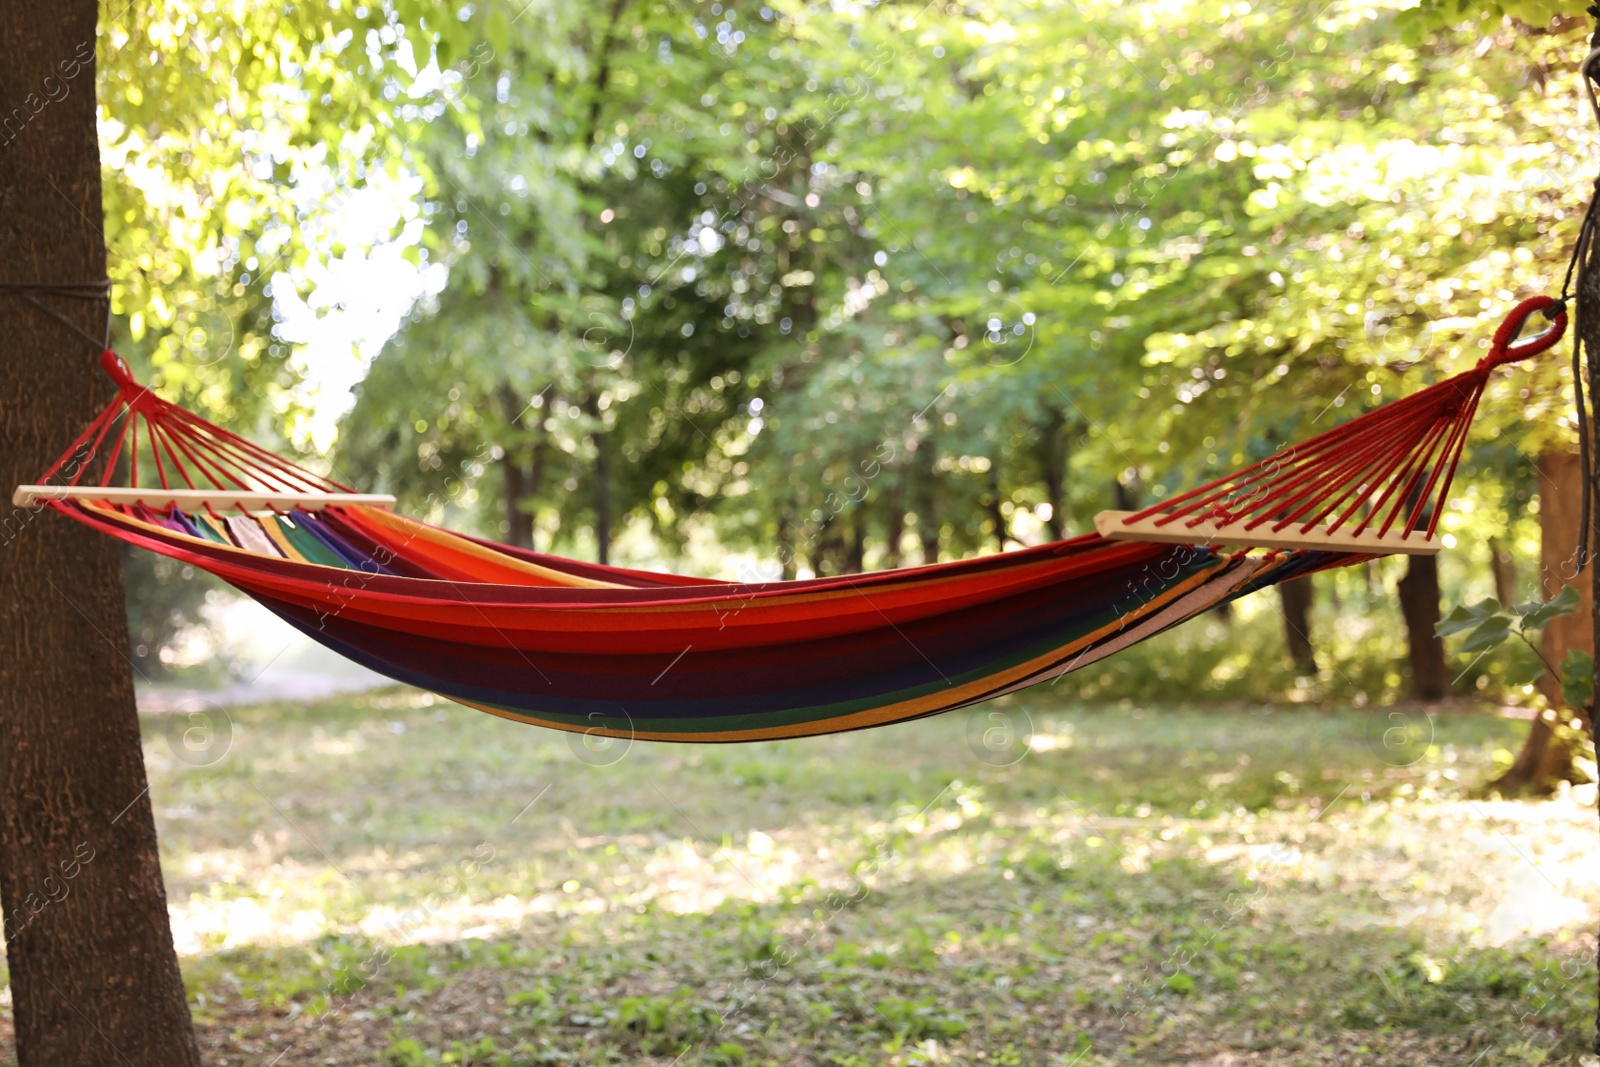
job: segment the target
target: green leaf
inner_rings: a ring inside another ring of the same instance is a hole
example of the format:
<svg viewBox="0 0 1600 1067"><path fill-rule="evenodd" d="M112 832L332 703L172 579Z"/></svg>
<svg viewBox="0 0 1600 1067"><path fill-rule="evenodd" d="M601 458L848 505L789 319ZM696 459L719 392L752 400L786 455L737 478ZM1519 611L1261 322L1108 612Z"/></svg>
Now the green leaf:
<svg viewBox="0 0 1600 1067"><path fill-rule="evenodd" d="M1447 636L1473 628L1488 618L1500 611L1501 606L1498 601L1491 598L1482 600L1472 605L1459 605L1434 626L1437 636Z"/></svg>
<svg viewBox="0 0 1600 1067"><path fill-rule="evenodd" d="M1461 652L1479 652L1495 647L1512 635L1511 617L1496 614L1489 617L1475 627L1460 647Z"/></svg>
<svg viewBox="0 0 1600 1067"><path fill-rule="evenodd" d="M1574 649L1567 652L1561 667L1561 691L1564 702L1571 708L1580 709L1591 707L1594 697L1594 661L1591 654Z"/></svg>
<svg viewBox="0 0 1600 1067"><path fill-rule="evenodd" d="M1536 681L1546 673L1546 669L1542 663L1535 659L1517 663L1507 670L1504 680L1507 685L1514 686L1521 686L1530 684Z"/></svg>
<svg viewBox="0 0 1600 1067"><path fill-rule="evenodd" d="M1533 629L1542 627L1555 618L1571 614L1576 610L1580 602L1579 594L1573 586L1565 585L1556 596L1535 606L1533 610L1524 612L1519 610L1523 617L1522 624L1525 629Z"/></svg>
<svg viewBox="0 0 1600 1067"><path fill-rule="evenodd" d="M1186 973L1180 971L1173 974L1166 980L1167 987L1178 994L1187 994L1193 991L1195 987L1195 980Z"/></svg>

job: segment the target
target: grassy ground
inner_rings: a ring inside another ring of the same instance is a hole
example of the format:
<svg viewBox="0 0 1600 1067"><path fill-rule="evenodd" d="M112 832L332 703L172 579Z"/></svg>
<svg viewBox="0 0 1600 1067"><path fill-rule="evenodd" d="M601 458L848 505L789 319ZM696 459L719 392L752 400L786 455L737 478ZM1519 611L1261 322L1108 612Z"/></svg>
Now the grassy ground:
<svg viewBox="0 0 1600 1067"><path fill-rule="evenodd" d="M238 710L209 738L184 719L148 719L146 737L174 925L208 1062L219 1064L1018 1064L1578 1064L1594 1003L1595 817L1571 796L1544 802L1503 802L1474 792L1526 726L1475 712L1321 711L1305 708L1079 708L1036 695L892 729L775 745L586 747L580 740L503 722L408 690L317 706Z"/></svg>

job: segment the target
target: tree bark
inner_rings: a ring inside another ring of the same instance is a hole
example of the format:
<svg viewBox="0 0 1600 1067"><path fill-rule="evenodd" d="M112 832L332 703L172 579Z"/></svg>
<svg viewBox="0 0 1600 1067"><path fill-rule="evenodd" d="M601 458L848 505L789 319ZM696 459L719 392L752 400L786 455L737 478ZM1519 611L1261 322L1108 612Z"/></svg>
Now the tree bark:
<svg viewBox="0 0 1600 1067"><path fill-rule="evenodd" d="M1450 681L1443 643L1434 630L1440 618L1440 593L1436 556L1412 555L1408 558L1408 570L1397 586L1408 637L1408 657L1410 666L1413 698L1426 701L1440 700L1450 694Z"/></svg>
<svg viewBox="0 0 1600 1067"><path fill-rule="evenodd" d="M525 495L524 472L514 448L508 446L502 459L503 504L507 525L506 544L520 547L532 547L532 516L520 507Z"/></svg>
<svg viewBox="0 0 1600 1067"><path fill-rule="evenodd" d="M1140 494L1136 485L1131 482L1124 482L1120 476L1113 482L1113 502L1116 510L1136 510L1139 505Z"/></svg>
<svg viewBox="0 0 1600 1067"><path fill-rule="evenodd" d="M1311 635L1311 621L1310 616L1314 601L1314 587L1310 575L1278 585L1285 628L1285 639L1292 664L1297 671L1305 676L1315 674L1318 669Z"/></svg>
<svg viewBox="0 0 1600 1067"><path fill-rule="evenodd" d="M26 1067L90 1064L197 1065L199 1061L168 919L131 679L117 542L46 511L11 511L0 553L0 884L19 1062ZM0 37L9 58L0 74L0 114L33 116L0 145L0 277L11 283L84 283L105 278L106 260L94 91L97 4L73 0L44 12L24 4L0 5ZM0 487L36 480L109 398L111 385L99 371L95 346L14 294L1 294ZM94 337L105 331L105 303L43 295L38 298Z"/></svg>
<svg viewBox="0 0 1600 1067"><path fill-rule="evenodd" d="M1046 500L1052 512L1044 524L1051 542L1063 539L1066 522L1065 490L1067 451L1065 435L1065 420L1060 412L1051 407L1040 433L1038 453Z"/></svg>
<svg viewBox="0 0 1600 1067"><path fill-rule="evenodd" d="M845 542L838 512L829 512L818 527L813 541L812 556L812 571L819 576L835 576L842 573L844 564Z"/></svg>
<svg viewBox="0 0 1600 1067"><path fill-rule="evenodd" d="M533 514L523 504L538 489L535 467L537 460L529 457L529 452L537 453L537 446L530 450L524 448L521 439L527 406L508 384L502 383L497 391L507 421L508 433L501 460L502 468L503 506L507 524L506 544L528 548L533 547ZM534 416L539 419L543 413L535 410Z"/></svg>
<svg viewBox="0 0 1600 1067"><path fill-rule="evenodd" d="M864 566L868 527L867 511L864 504L859 504L854 510L851 524L852 530L846 558L842 573L853 574L863 573Z"/></svg>
<svg viewBox="0 0 1600 1067"><path fill-rule="evenodd" d="M1489 538L1487 542L1490 558L1490 565L1496 593L1496 599L1504 606L1509 606L1516 602L1516 580L1514 564L1511 555L1498 538Z"/></svg>
<svg viewBox="0 0 1600 1067"><path fill-rule="evenodd" d="M895 569L901 565L901 543L906 529L905 512L900 501L900 490L898 486L888 494L886 522L886 546L883 565L884 569Z"/></svg>
<svg viewBox="0 0 1600 1067"><path fill-rule="evenodd" d="M1586 568L1580 573L1575 566L1581 519L1582 484L1580 459L1576 454L1560 451L1547 454L1539 459L1541 552L1539 595L1546 600L1558 594L1564 585L1572 585L1580 594L1580 606L1574 614L1553 620L1541 633L1541 651L1546 661L1560 668L1569 649L1593 650L1593 591ZM1544 788L1574 777L1573 757L1577 754L1571 738L1559 733L1542 717L1535 720L1512 766L1492 784L1505 789ZM1540 681L1540 690L1555 708L1563 707L1559 683L1548 675Z"/></svg>
<svg viewBox="0 0 1600 1067"><path fill-rule="evenodd" d="M998 455L991 465L989 473L989 484L985 499L990 515L990 520L997 543L996 551L1004 551L1006 542L1013 539L1003 509L1005 498L1002 491L998 466Z"/></svg>
<svg viewBox="0 0 1600 1067"><path fill-rule="evenodd" d="M793 580L796 576L797 565L795 540L792 516L787 509L780 514L777 527L780 570L782 580Z"/></svg>
<svg viewBox="0 0 1600 1067"><path fill-rule="evenodd" d="M924 442L922 447L928 450L927 461L923 468L919 486L919 497L917 511L917 532L921 544L923 564L938 563L941 528L936 514L937 476L934 468L935 450L930 443Z"/></svg>
<svg viewBox="0 0 1600 1067"><path fill-rule="evenodd" d="M609 545L612 534L612 522L608 456L606 448L606 437L598 403L598 391L593 388L584 397L583 409L596 424L591 432L591 441L595 451L593 499L598 562L603 566L609 563Z"/></svg>

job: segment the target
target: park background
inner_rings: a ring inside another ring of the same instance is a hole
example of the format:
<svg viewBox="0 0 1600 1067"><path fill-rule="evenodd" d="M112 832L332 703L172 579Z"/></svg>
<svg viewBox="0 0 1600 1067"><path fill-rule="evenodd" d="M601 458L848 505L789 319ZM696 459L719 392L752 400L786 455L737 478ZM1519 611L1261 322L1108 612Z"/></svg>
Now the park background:
<svg viewBox="0 0 1600 1067"><path fill-rule="evenodd" d="M135 1L104 21L99 50L99 100L114 345L162 395L429 520L563 555L740 580L848 573L1000 551L1085 531L1095 511L1158 500L1471 365L1517 299L1559 289L1600 149L1575 66L1589 48L1581 20L1537 7L1319 3L708 4L679 2L255 5ZM1577 1063L1594 988L1594 752L1541 662L1592 647L1586 586L1572 571L1579 487L1570 372L1551 359L1494 377L1442 524L1443 556L1384 559L1262 593L1062 681L977 709L869 734L728 748L573 741L495 720L408 689L380 688L314 701L267 685L303 655L212 580L166 558L125 556L131 637L173 922L202 1044L215 1062L574 1063ZM1458 604L1546 600L1571 581L1584 591L1580 610L1521 641L1464 649L1432 628Z"/></svg>

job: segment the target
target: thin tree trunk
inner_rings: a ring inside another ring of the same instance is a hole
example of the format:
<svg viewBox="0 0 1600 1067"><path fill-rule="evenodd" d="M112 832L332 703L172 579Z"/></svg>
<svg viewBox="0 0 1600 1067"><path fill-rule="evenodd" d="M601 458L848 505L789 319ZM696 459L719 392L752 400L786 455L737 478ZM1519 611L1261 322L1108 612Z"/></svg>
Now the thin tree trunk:
<svg viewBox="0 0 1600 1067"><path fill-rule="evenodd" d="M1052 408L1048 413L1045 423L1040 432L1038 455L1047 503L1051 509L1049 518L1045 520L1046 530L1051 542L1063 539L1066 519L1065 506L1065 488L1066 444L1064 431L1065 421L1061 413Z"/></svg>
<svg viewBox="0 0 1600 1067"><path fill-rule="evenodd" d="M1514 564L1511 555L1498 538L1488 538L1487 545L1489 550L1490 564L1497 599L1503 606L1509 606L1516 602L1516 581Z"/></svg>
<svg viewBox="0 0 1600 1067"><path fill-rule="evenodd" d="M532 547L532 530L531 515L522 509L521 503L524 498L524 473L515 449L509 445L505 450L501 463L503 490L503 505L507 526L506 543L513 546Z"/></svg>
<svg viewBox="0 0 1600 1067"><path fill-rule="evenodd" d="M786 510L780 514L778 525L778 540L779 558L782 580L793 580L796 576L797 563L796 558L797 547L795 543L793 521L789 512Z"/></svg>
<svg viewBox="0 0 1600 1067"><path fill-rule="evenodd" d="M921 544L923 565L938 562L941 526L936 515L937 475L934 469L934 449L930 443L924 441L921 447L928 450L927 461L923 467L919 488L917 533Z"/></svg>
<svg viewBox="0 0 1600 1067"><path fill-rule="evenodd" d="M593 387L584 397L583 409L595 423L591 433L591 442L595 450L594 469L594 489L595 533L599 564L606 565L609 561L609 546L612 534L612 520L609 475L609 465L606 444L606 436L601 419L597 392Z"/></svg>
<svg viewBox="0 0 1600 1067"><path fill-rule="evenodd" d="M886 570L897 568L901 565L901 543L906 529L905 512L900 500L901 490L897 485L887 496L886 537L886 547L883 566Z"/></svg>
<svg viewBox="0 0 1600 1067"><path fill-rule="evenodd" d="M1278 585L1285 628L1285 638L1291 661L1296 670L1304 675L1314 675L1318 669L1311 634L1311 612L1314 601L1314 587L1310 576L1306 576Z"/></svg>
<svg viewBox="0 0 1600 1067"><path fill-rule="evenodd" d="M843 537L840 530L838 513L829 513L819 526L813 543L812 560L812 569L815 574L821 576L831 576L840 573L840 558L843 553Z"/></svg>
<svg viewBox="0 0 1600 1067"><path fill-rule="evenodd" d="M1574 569L1581 518L1581 464L1578 455L1563 451L1546 454L1539 459L1541 552L1539 596L1547 599L1556 595L1564 585L1573 585L1580 594L1580 608L1572 615L1552 620L1541 633L1541 651L1546 660L1559 668L1569 649L1593 650L1593 589L1586 576ZM1505 789L1544 788L1574 777L1573 759L1576 754L1572 742L1543 719L1536 719L1512 766L1492 784ZM1541 680L1541 691L1556 709L1563 706L1558 682L1549 676Z"/></svg>
<svg viewBox="0 0 1600 1067"><path fill-rule="evenodd" d="M858 505L854 510L852 518L852 534L847 556L844 566L844 573L859 574L864 570L864 564L868 525L867 512L864 505Z"/></svg>
<svg viewBox="0 0 1600 1067"><path fill-rule="evenodd" d="M546 467L551 447L543 426L541 417L526 476L524 480L523 505L522 509L527 516L528 547L533 547L533 537L535 529L535 514L534 507L544 489Z"/></svg>
<svg viewBox="0 0 1600 1067"><path fill-rule="evenodd" d="M0 551L0 887L19 1063L25 1067L86 1064L197 1065L199 1060L171 934L131 679L118 549L115 541L46 511L18 511L19 531ZM0 151L0 276L13 283L89 283L106 277L94 87L97 4L73 0L44 11L22 4L0 5L0 35L8 56L0 78L0 114L38 112ZM93 345L15 295L1 294L0 486L35 480L107 401L111 390ZM102 302L40 296L93 337L104 331L106 310ZM42 108L28 109L26 97L63 84L69 90Z"/></svg>
<svg viewBox="0 0 1600 1067"><path fill-rule="evenodd" d="M1428 701L1440 700L1450 694L1450 679L1442 641L1434 631L1440 617L1440 592L1436 556L1412 555L1407 557L1408 570L1397 586L1406 629L1413 698Z"/></svg>
<svg viewBox="0 0 1600 1067"><path fill-rule="evenodd" d="M1002 492L998 467L998 457L991 464L989 475L989 484L987 496L991 522L997 543L997 551L1004 551L1007 540L1013 540L1003 509L1005 499Z"/></svg>
<svg viewBox="0 0 1600 1067"><path fill-rule="evenodd" d="M531 494L537 491L537 485L531 484L533 460L524 465L528 452L523 443L523 420L528 408L509 385L502 383L498 391L509 430L502 457L503 508L507 524L506 544L531 548L533 544L533 515L524 504Z"/></svg>
<svg viewBox="0 0 1600 1067"><path fill-rule="evenodd" d="M1113 497L1115 510L1134 510L1138 508L1139 494L1137 486L1119 478L1113 482Z"/></svg>

